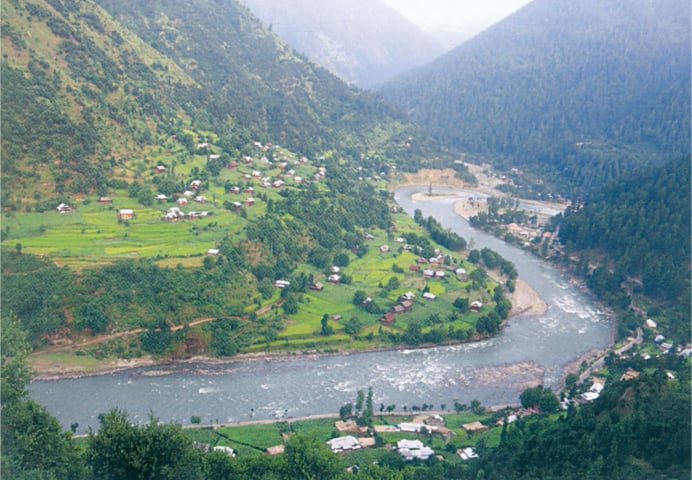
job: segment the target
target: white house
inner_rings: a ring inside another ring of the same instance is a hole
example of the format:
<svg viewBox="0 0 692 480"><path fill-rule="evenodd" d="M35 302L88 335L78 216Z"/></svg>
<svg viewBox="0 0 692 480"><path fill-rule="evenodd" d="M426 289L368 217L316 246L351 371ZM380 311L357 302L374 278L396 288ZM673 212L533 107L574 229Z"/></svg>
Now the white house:
<svg viewBox="0 0 692 480"><path fill-rule="evenodd" d="M342 437L337 437L330 440L326 442L331 449L333 453L338 453L343 451L360 449L361 445L355 437L351 436L346 436Z"/></svg>
<svg viewBox="0 0 692 480"><path fill-rule="evenodd" d="M415 459L426 460L434 455L434 450L429 447L423 445L420 440L412 440L402 439L397 442L397 450L404 460L411 460Z"/></svg>
<svg viewBox="0 0 692 480"><path fill-rule="evenodd" d="M423 298L430 300L435 300L437 296L429 292L425 292L424 294L423 292Z"/></svg>
<svg viewBox="0 0 692 480"><path fill-rule="evenodd" d="M475 458L479 458L478 455L472 447L466 447L464 448L459 450L458 453L462 460L467 460Z"/></svg>
<svg viewBox="0 0 692 480"><path fill-rule="evenodd" d="M225 453L229 456L231 457L235 457L235 453L233 448L225 446L214 446L213 449L215 451L219 451Z"/></svg>

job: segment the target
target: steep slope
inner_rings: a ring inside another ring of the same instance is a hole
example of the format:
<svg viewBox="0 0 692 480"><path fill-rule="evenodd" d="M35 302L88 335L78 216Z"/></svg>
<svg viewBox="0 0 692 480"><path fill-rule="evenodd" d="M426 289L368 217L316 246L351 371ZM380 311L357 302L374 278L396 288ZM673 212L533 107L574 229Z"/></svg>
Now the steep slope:
<svg viewBox="0 0 692 480"><path fill-rule="evenodd" d="M206 124L210 127L221 124L229 128L243 128L263 135L262 140L278 142L294 150L310 155L334 148L382 147L394 137L405 138L411 133L404 117L369 94L347 86L339 79L295 52L270 33L268 28L236 1L218 2L211 0L197 0L191 4L168 0L133 2L118 0L99 0L99 4L118 20L163 54L172 59L205 90Z"/></svg>
<svg viewBox="0 0 692 480"><path fill-rule="evenodd" d="M102 2L117 18L93 1L54 0L16 1L2 3L2 133L3 207L17 209L39 204L47 194L105 193L114 175L128 179L137 177L133 163L147 156L171 135L217 135L229 155L235 155L253 140L278 142L308 156L336 149L393 155L410 136L418 136L404 116L371 95L351 87L287 47L244 7L234 1L221 4L207 0L182 5L178 2ZM401 164L416 156L416 143L410 141Z"/></svg>
<svg viewBox="0 0 692 480"><path fill-rule="evenodd" d="M426 33L392 9L378 0L353 0L346 2L339 0L291 0L280 2L269 0L241 0L261 19L272 26L273 30L291 45L348 82L367 88L385 82L396 75L427 63L443 52L442 48Z"/></svg>
<svg viewBox="0 0 692 480"><path fill-rule="evenodd" d="M153 142L153 134L190 120L177 98L197 88L194 81L172 62L115 23L104 11L91 2L63 2L53 0L33 2L2 2L2 132L3 208L13 208L26 201L39 202L45 193L95 190L105 191L108 172L142 146Z"/></svg>
<svg viewBox="0 0 692 480"><path fill-rule="evenodd" d="M672 154L687 154L690 149L690 4L682 0L663 2L612 0L584 0L568 3L552 0L537 0L428 66L394 80L381 89L384 97L404 107L414 119L429 127L434 135L449 145L471 153L486 155L503 167L517 166L530 167L547 175L564 191L574 194L593 188L640 165L659 164Z"/></svg>

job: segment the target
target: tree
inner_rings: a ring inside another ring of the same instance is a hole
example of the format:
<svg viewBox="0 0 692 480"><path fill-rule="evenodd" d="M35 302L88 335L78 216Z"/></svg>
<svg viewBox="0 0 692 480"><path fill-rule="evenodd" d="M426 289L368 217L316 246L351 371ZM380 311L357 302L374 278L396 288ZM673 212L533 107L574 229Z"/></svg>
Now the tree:
<svg viewBox="0 0 692 480"><path fill-rule="evenodd" d="M353 316L346 320L342 323L345 334L346 333L349 335L355 335L362 329L362 323L357 317Z"/></svg>
<svg viewBox="0 0 692 480"><path fill-rule="evenodd" d="M144 426L133 425L124 411L114 409L99 416L100 426L98 433L90 432L89 443L86 454L87 460L97 478L112 480L148 479L152 478L163 479L203 479L200 453L192 447L191 443L179 426L171 424L162 424L151 415L148 424Z"/></svg>
<svg viewBox="0 0 692 480"><path fill-rule="evenodd" d="M84 465L72 441L70 432L63 433L58 421L34 400L27 398L26 386L30 380L31 372L26 363L26 356L29 350L26 336L20 327L20 323L15 317L3 312L0 340L1 353L0 382L0 438L1 478L17 478L76 479L83 478L85 472Z"/></svg>
<svg viewBox="0 0 692 480"><path fill-rule="evenodd" d="M338 477L342 469L340 459L332 453L325 443L318 440L314 434L298 433L290 436L285 445L285 452L287 476L283 478L290 478L296 480L313 480L333 478Z"/></svg>
<svg viewBox="0 0 692 480"><path fill-rule="evenodd" d="M320 334L323 336L327 336L332 334L334 330L333 329L328 323L329 319L329 315L327 314L323 314L321 321L321 327Z"/></svg>
<svg viewBox="0 0 692 480"><path fill-rule="evenodd" d="M367 297L367 293L362 290L358 290L353 294L352 303L357 306L361 306L366 299Z"/></svg>

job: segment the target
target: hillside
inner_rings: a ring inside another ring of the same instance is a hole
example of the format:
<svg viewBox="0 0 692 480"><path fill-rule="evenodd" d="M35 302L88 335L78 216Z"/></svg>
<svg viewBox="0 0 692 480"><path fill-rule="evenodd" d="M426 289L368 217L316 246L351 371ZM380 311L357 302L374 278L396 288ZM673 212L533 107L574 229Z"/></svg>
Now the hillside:
<svg viewBox="0 0 692 480"><path fill-rule="evenodd" d="M399 77L380 89L384 97L405 109L445 144L469 153L483 156L505 170L514 167L541 174L564 194L577 196L641 166L660 165L673 156L689 154L690 148L690 5L682 0L663 2L612 0L585 0L568 4L554 0L536 0L429 65ZM525 190L531 179L519 179ZM534 182L534 193L546 190Z"/></svg>
<svg viewBox="0 0 692 480"><path fill-rule="evenodd" d="M401 167L416 161L419 142L409 140L405 153L397 146L412 137L423 139L400 114L368 94L351 87L294 52L239 3L229 2L222 8L208 0L182 6L176 2L146 2L146 6L130 3L56 0L43 0L3 2L2 9L2 118L3 207L17 209L39 207L50 195L52 203L59 194L106 192L114 177L131 180L144 169L169 137L177 134L190 151L198 138L216 137L226 154L236 155L255 141L281 143L302 154L323 153L334 149L347 150L356 158L362 151L392 157L397 151Z"/></svg>
<svg viewBox="0 0 692 480"><path fill-rule="evenodd" d="M367 88L383 83L396 75L427 63L443 52L442 47L435 42L431 36L378 0L361 0L345 2L338 0L317 1L309 0L293 0L278 2L267 0L241 0L259 17L273 29L279 36L296 49L350 83Z"/></svg>
<svg viewBox="0 0 692 480"><path fill-rule="evenodd" d="M645 295L649 300L648 316L653 316L658 321L660 330L675 341L686 342L690 334L690 270L691 258L690 245L691 231L690 188L691 180L689 158L684 158L608 186L589 197L586 203L568 210L560 224L560 238L569 256L578 255L580 273L587 276L589 286L600 296L624 310L629 307L630 295ZM601 268L589 269L589 265L597 265ZM634 324L622 328L633 328Z"/></svg>

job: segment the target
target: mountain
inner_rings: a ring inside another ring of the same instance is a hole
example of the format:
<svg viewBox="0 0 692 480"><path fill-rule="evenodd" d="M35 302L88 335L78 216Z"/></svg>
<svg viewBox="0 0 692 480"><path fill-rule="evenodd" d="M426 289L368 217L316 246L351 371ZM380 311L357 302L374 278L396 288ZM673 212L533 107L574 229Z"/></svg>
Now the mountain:
<svg viewBox="0 0 692 480"><path fill-rule="evenodd" d="M154 1L146 2L41 0L2 2L2 134L3 206L17 208L38 202L46 193L105 192L115 172L134 177L132 161L174 134L193 142L192 136L216 135L229 155L234 155L253 141L276 142L306 156L335 149L369 152L397 151L396 145L418 135L403 115L370 94L351 87L284 44L245 7L234 1L198 0L194 2ZM403 156L414 155L415 145Z"/></svg>
<svg viewBox="0 0 692 480"><path fill-rule="evenodd" d="M385 98L406 109L413 119L428 127L433 135L451 147L486 157L507 170L514 166L542 174L564 193L579 195L642 165L659 165L678 155L687 155L690 150L690 4L683 0L656 2L645 0L584 0L566 3L556 0L535 0L512 15L430 64L387 83L380 90Z"/></svg>
<svg viewBox="0 0 692 480"><path fill-rule="evenodd" d="M351 0L347 2L339 0L288 0L280 2L269 0L241 0L259 17L271 26L273 30L292 46L348 82L366 88L383 83L398 74L423 65L443 53L443 49L433 38L397 12L378 0Z"/></svg>

